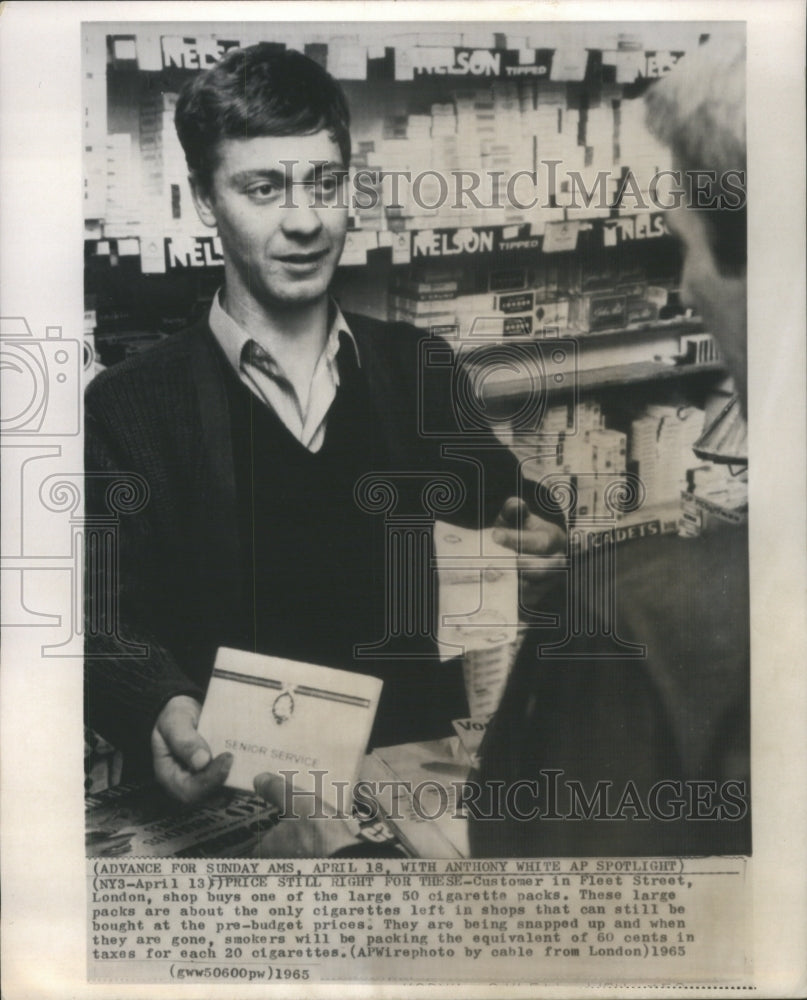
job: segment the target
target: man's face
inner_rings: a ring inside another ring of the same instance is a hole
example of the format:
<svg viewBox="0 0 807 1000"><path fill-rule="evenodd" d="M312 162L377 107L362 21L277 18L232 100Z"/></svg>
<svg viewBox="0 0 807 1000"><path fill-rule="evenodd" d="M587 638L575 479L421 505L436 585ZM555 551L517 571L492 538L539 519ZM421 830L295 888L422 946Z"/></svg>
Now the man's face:
<svg viewBox="0 0 807 1000"><path fill-rule="evenodd" d="M666 212L665 220L672 233L677 236L682 246L683 262L681 281L681 299L684 305L693 306L702 317L708 331L714 334L730 371L734 378L737 391L745 402L747 373L746 316L746 276L723 275L718 269L708 238L706 223L701 213L682 207Z"/></svg>
<svg viewBox="0 0 807 1000"><path fill-rule="evenodd" d="M342 251L347 227L347 206L343 191L318 199L309 183L321 176L326 184L338 178L345 168L338 147L324 130L311 135L224 140L217 149L218 158L208 191L194 184L195 205L204 224L217 227L222 244L228 295L236 294L263 309L278 310L313 304L326 294Z"/></svg>

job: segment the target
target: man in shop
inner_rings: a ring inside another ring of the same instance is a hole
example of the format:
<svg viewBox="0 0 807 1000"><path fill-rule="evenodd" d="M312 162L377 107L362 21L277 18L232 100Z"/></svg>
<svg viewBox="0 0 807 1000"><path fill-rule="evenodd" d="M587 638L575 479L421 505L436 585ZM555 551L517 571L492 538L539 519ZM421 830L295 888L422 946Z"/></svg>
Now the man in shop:
<svg viewBox="0 0 807 1000"><path fill-rule="evenodd" d="M87 512L90 517L108 514L110 476L136 474L144 504L120 517L118 568L91 551L87 574L87 722L123 751L128 776L153 774L170 795L185 802L197 801L224 782L232 759L225 753L214 759L196 727L217 647L226 646L369 673L385 681L371 742L389 744L448 733L451 718L466 711L459 663L440 666L430 623L417 623L408 641L412 657L355 658L355 647L380 641L389 632L384 515L353 495L368 473L393 481L400 512L423 518L422 500L429 477L456 498L441 516L475 528L500 521L506 543L516 544L510 524L517 516L523 553L546 554L563 548L563 529L523 508L515 459L489 435L475 460L446 459L437 440L421 433L422 423L449 428L456 419L448 393L432 391L430 373L420 371L418 331L342 313L329 291L348 227L346 176L350 158L349 115L343 92L327 72L302 54L264 43L229 53L216 67L195 76L178 99L176 119L199 219L219 233L224 261L224 281L207 316L194 327L100 375L86 395Z"/></svg>
<svg viewBox="0 0 807 1000"><path fill-rule="evenodd" d="M644 646L643 657L601 658L614 649L607 636L580 646L577 658L563 660L546 647L561 636L533 634L518 659L499 710L484 743L480 785L490 791L498 781L506 787L525 779L536 782L536 794L519 801L521 815L471 823L471 851L483 856L747 854L751 851L749 713L749 591L746 525L717 522L698 538L659 537L617 548L613 598L620 640ZM667 213L667 224L682 246L681 299L698 311L721 347L744 417L746 402L745 58L740 50L724 52L705 45L646 94L648 127L671 149L680 178L681 204ZM728 172L743 179L743 201L720 209L714 196ZM724 456L742 466L744 457L734 449ZM704 176L714 177L712 192L704 194ZM736 439L736 435L712 430L712 438Z"/></svg>

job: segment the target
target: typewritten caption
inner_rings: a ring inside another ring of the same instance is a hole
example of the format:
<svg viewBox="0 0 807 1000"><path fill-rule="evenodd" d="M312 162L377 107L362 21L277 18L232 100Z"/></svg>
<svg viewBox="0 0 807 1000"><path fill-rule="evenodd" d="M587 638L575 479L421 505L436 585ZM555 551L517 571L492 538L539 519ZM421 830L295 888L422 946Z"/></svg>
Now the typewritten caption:
<svg viewBox="0 0 807 1000"><path fill-rule="evenodd" d="M595 975L603 981L656 982L745 982L750 974L744 911L749 861L741 858L624 859L543 859L466 861L159 859L128 860L96 859L88 862L88 973L94 981L234 980L244 982L353 981L362 968L391 981L479 981L480 975L511 982L562 981Z"/></svg>

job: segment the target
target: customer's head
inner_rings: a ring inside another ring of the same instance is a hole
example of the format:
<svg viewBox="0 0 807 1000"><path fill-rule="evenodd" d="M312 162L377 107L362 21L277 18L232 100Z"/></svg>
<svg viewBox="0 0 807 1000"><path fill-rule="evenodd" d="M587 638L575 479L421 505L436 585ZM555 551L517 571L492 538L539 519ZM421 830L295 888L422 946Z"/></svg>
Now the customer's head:
<svg viewBox="0 0 807 1000"><path fill-rule="evenodd" d="M260 43L247 48L231 50L215 67L196 75L183 90L177 103L175 123L189 169L198 184L209 186L221 143L225 140L240 140L258 137L282 137L308 135L325 130L339 148L344 166L348 166L350 158L349 110L343 91L331 75L317 63L297 51L282 49L272 43Z"/></svg>
<svg viewBox="0 0 807 1000"><path fill-rule="evenodd" d="M686 194L682 207L668 211L669 226L682 242L684 257L681 286L682 299L696 308L717 338L741 395L746 396L746 266L747 262L745 53L740 45L723 48L709 42L683 58L673 71L649 89L646 98L648 128L672 150L675 169L682 172Z"/></svg>

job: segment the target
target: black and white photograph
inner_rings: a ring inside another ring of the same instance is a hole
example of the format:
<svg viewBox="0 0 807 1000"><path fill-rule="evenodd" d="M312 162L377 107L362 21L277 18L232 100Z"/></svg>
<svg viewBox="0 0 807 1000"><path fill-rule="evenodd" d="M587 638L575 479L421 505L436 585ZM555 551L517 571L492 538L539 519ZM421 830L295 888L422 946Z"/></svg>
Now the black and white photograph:
<svg viewBox="0 0 807 1000"><path fill-rule="evenodd" d="M749 670L745 400L745 39L740 24L559 25L558 29L441 24L421 35L405 25L365 26L357 36L325 23L294 30L256 23L247 39L221 25L86 26L88 82L85 263L88 331L97 372L85 393L86 519L104 527L86 538L86 701L92 779L99 785L120 765L122 781L155 783L153 796L192 806L224 788L264 795L290 814L257 845L272 857L274 836L301 853L327 854L340 820L318 820L310 793L350 815L333 782L356 782L366 750L405 783L386 802L371 776L354 790L375 819L410 809L468 829L449 838L448 856L750 854ZM92 808L88 836L92 852L123 854L120 830L97 825Z"/></svg>
<svg viewBox="0 0 807 1000"><path fill-rule="evenodd" d="M483 3L469 22L454 4L367 5L340 21L322 4L207 4L76 4L67 38L79 99L53 148L69 140L64 231L35 220L48 257L17 295L12 268L0 302L3 392L4 725L20 726L7 705L40 705L65 759L76 944L88 997L100 989L279 985L306 998L333 983L441 996L487 983L570 996L606 984L639 992L760 989L798 996L795 915L771 947L774 913L799 913L798 839L783 824L779 784L804 772L803 731L788 710L804 703L804 242L803 85L791 38L778 72L764 43L776 29L804 34L804 15L791 3L771 3L769 25L750 4L654 5L525 5L524 14ZM70 294L44 324L25 304L63 274ZM2 153L11 196L27 162L20 144ZM759 115L756 95L766 85L782 102ZM771 141L782 137L781 177L771 177ZM12 140L23 119L0 91ZM8 996L55 996L53 982L22 989ZM59 720L60 684L70 691L70 726ZM3 257L13 254L15 231L2 225Z"/></svg>

